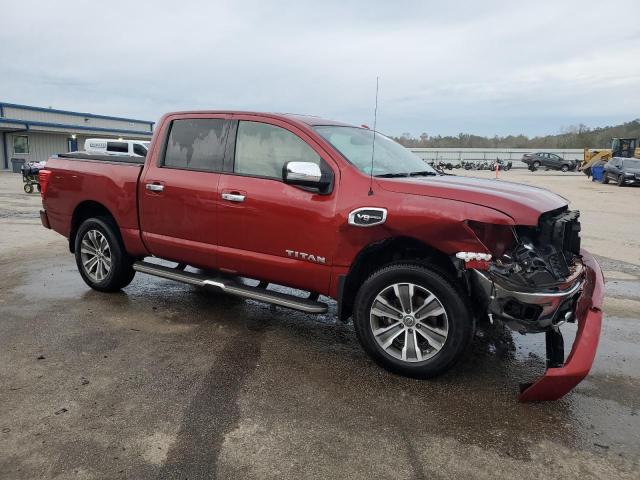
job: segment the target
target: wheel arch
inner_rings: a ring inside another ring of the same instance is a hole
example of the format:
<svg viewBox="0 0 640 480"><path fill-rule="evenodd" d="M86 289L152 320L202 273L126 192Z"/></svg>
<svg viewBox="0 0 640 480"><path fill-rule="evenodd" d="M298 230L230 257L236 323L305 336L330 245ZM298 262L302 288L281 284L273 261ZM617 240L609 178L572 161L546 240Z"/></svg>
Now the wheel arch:
<svg viewBox="0 0 640 480"><path fill-rule="evenodd" d="M115 218L111 212L102 204L96 201L90 200L86 200L77 205L72 215L69 237L69 249L71 253L75 253L75 238L79 227L87 218L102 217L106 217L112 220L117 227L117 223ZM121 238L119 228L117 228L115 234Z"/></svg>
<svg viewBox="0 0 640 480"><path fill-rule="evenodd" d="M412 237L398 236L370 244L363 248L356 256L347 274L339 278L338 295L338 318L345 322L352 314L355 297L361 284L374 272L387 265L397 262L409 262L426 265L438 271L454 281L457 271L450 257L441 251L423 242Z"/></svg>

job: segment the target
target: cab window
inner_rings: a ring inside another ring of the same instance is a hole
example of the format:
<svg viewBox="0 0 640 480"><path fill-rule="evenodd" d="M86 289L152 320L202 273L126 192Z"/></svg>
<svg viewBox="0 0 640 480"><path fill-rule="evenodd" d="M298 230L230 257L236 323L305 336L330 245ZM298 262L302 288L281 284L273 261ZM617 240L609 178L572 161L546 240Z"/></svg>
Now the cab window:
<svg viewBox="0 0 640 480"><path fill-rule="evenodd" d="M311 162L321 165L321 158L311 147L296 135L283 128L259 122L245 121L240 121L238 125L235 152L234 172L239 174L264 177L281 179L284 165L290 161Z"/></svg>
<svg viewBox="0 0 640 480"><path fill-rule="evenodd" d="M173 121L167 142L163 164L164 167L192 170L201 170L218 172L222 170L227 131L225 119L184 119Z"/></svg>

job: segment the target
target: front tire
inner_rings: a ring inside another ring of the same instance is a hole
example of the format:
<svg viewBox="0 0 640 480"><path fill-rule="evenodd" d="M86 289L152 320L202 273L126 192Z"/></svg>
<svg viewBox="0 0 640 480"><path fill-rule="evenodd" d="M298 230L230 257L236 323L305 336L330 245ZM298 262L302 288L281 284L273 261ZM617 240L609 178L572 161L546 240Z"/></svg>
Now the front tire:
<svg viewBox="0 0 640 480"><path fill-rule="evenodd" d="M540 168L541 164L539 161L534 161L532 165L536 169Z"/></svg>
<svg viewBox="0 0 640 480"><path fill-rule="evenodd" d="M608 184L609 182L608 174L605 172L603 175L602 183L604 184Z"/></svg>
<svg viewBox="0 0 640 480"><path fill-rule="evenodd" d="M423 266L412 264L398 264L385 267L370 276L364 283L356 296L354 308L354 325L357 336L364 349L374 361L389 371L410 377L429 378L439 375L450 369L462 356L473 335L475 324L462 295L449 280L439 273Z"/></svg>
<svg viewBox="0 0 640 480"><path fill-rule="evenodd" d="M568 172L570 168L569 167L569 166L565 164L566 165L562 165L561 170L564 173Z"/></svg>
<svg viewBox="0 0 640 480"><path fill-rule="evenodd" d="M98 217L85 220L78 229L75 240L75 254L77 267L85 283L93 289L105 292L113 292L125 287L133 280L135 273L133 269L133 259L127 255L121 240L118 229L114 221L108 217Z"/></svg>
<svg viewBox="0 0 640 480"><path fill-rule="evenodd" d="M624 182L624 177L623 175L619 175L617 180L617 184L619 187L623 187L625 185Z"/></svg>

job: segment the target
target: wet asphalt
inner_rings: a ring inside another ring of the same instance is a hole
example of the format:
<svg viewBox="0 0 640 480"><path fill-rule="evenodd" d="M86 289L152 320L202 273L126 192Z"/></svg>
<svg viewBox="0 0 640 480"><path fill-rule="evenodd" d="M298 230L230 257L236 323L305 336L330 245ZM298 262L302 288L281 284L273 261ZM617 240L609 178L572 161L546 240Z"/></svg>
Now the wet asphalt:
<svg viewBox="0 0 640 480"><path fill-rule="evenodd" d="M544 371L544 336L523 336L498 327L481 326L465 360L445 376L429 381L408 379L385 372L371 362L358 345L351 325L336 322L334 304L327 315L312 316L138 274L131 285L115 295L93 292L82 282L63 238L38 227L36 199L12 192L15 180L2 173L0 183L0 263L0 479L69 478L199 479L204 478L418 478L640 478L640 265L599 256L608 281L602 340L591 375L560 402L518 404L518 383L530 381ZM568 324L563 330L568 345L576 328Z"/></svg>

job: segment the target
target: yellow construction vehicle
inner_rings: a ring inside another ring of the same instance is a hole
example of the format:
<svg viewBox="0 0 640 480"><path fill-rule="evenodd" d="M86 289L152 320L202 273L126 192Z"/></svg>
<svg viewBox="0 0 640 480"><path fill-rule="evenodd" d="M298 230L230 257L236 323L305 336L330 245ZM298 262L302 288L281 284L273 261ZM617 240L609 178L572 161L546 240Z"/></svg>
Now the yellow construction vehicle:
<svg viewBox="0 0 640 480"><path fill-rule="evenodd" d="M640 148L637 138L612 138L611 149L594 149L584 148L584 158L579 170L590 176L591 172L591 167L599 162L606 162L614 157L632 158L633 157L640 158Z"/></svg>

